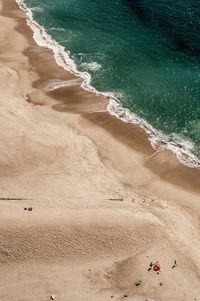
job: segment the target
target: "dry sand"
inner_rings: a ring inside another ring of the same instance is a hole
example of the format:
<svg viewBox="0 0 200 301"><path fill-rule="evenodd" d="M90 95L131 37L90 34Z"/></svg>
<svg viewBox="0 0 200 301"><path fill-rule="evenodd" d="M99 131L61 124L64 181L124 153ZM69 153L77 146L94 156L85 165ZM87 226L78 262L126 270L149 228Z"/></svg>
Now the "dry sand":
<svg viewBox="0 0 200 301"><path fill-rule="evenodd" d="M55 295L55 301L79 301L126 300L185 301L200 300L200 170L186 167L180 164L172 153L166 151L156 152L149 144L147 135L138 127L124 123L109 115L106 110L106 101L82 90L79 85L45 92L47 85L57 80L67 80L74 79L73 75L63 70L55 64L52 54L48 49L39 47L33 42L31 29L26 26L25 15L17 6L13 0L0 0L0 125L1 129L0 146L0 301L41 301L50 300L50 295ZM148 271L149 264L158 260L161 265L161 272ZM137 280L142 280L140 287L134 286ZM171 269L176 258L177 267ZM31 206L33 211L23 210Z"/></svg>

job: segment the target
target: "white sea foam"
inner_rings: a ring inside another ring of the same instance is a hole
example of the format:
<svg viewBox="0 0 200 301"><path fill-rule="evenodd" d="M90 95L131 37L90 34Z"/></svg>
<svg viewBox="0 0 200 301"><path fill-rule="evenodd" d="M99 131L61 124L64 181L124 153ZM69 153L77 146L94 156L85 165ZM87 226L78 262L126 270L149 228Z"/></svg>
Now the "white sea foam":
<svg viewBox="0 0 200 301"><path fill-rule="evenodd" d="M82 63L81 66L82 67L87 70L90 71L96 71L100 69L101 67L101 65L96 62L91 62L89 63Z"/></svg>
<svg viewBox="0 0 200 301"><path fill-rule="evenodd" d="M62 28L57 27L53 27L51 28L50 29L50 30L59 31L66 31Z"/></svg>
<svg viewBox="0 0 200 301"><path fill-rule="evenodd" d="M176 139L173 141L163 134L157 131L149 124L144 120L134 114L127 109L122 108L117 98L118 96L113 93L101 92L97 91L94 87L90 85L91 79L91 75L87 72L82 72L78 71L75 63L70 57L70 53L62 46L51 37L47 32L44 27L40 25L33 19L33 15L31 10L25 5L24 0L15 0L21 9L25 11L27 16L27 24L32 28L33 32L33 37L37 44L40 46L46 47L52 50L55 59L58 65L63 67L66 70L78 76L82 79L81 87L86 90L91 92L99 96L103 96L108 100L108 104L107 108L111 115L113 115L125 122L133 123L138 125L148 133L150 142L155 149L161 148L170 150L175 153L180 162L192 168L196 167L200 168L200 162L196 156L191 153L192 144L188 148L188 142L186 141L179 143Z"/></svg>
<svg viewBox="0 0 200 301"><path fill-rule="evenodd" d="M31 11L36 12L43 12L43 8L41 7L33 7L32 6Z"/></svg>
<svg viewBox="0 0 200 301"><path fill-rule="evenodd" d="M78 85L80 85L82 81L82 79L78 77L79 78L77 78L70 80L52 80L48 81L48 83L49 84L45 85L44 90L49 92L62 87L70 87Z"/></svg>

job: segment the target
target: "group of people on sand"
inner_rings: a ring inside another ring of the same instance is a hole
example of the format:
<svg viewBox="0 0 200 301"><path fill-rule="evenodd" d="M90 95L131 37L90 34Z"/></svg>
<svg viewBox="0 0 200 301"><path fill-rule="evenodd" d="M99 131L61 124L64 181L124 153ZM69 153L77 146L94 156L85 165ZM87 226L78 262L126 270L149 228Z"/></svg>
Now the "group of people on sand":
<svg viewBox="0 0 200 301"><path fill-rule="evenodd" d="M155 263L151 262L149 266L148 271L152 270L152 269L158 273L158 275L161 268L160 263L158 261ZM171 267L174 268L177 266L177 263L175 259L173 266Z"/></svg>

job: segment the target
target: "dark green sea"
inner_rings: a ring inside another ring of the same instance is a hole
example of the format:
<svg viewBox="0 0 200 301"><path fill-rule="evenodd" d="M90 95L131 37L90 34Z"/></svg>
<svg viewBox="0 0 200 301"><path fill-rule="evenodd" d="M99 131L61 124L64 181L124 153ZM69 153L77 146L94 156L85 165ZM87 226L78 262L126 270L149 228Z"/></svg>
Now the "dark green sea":
<svg viewBox="0 0 200 301"><path fill-rule="evenodd" d="M25 4L29 7L35 20L44 27L50 36L67 50L72 61L68 61L68 68L77 69L85 79L85 86L90 89L92 85L99 92L107 92L115 98L116 102L111 100L109 109L112 113L121 117L127 121L136 122L149 129L151 133L151 140L155 142L164 139L166 143L162 144L186 158L189 151L200 160L200 4L199 0L110 0L106 1L96 0L24 0ZM50 40L51 48L59 46ZM59 52L54 49L54 53L58 60ZM121 106L129 110L122 111ZM190 155L191 160L196 160Z"/></svg>

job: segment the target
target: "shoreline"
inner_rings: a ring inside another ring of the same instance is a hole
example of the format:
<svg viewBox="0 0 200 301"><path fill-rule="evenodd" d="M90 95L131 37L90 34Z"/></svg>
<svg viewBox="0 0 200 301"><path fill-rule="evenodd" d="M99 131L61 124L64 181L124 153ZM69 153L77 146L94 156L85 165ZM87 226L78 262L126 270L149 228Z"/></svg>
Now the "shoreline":
<svg viewBox="0 0 200 301"><path fill-rule="evenodd" d="M24 54L29 58L30 64L34 67L40 78L39 80L33 83L33 87L44 92L51 98L53 98L56 103L52 105L52 109L62 113L65 112L75 114L79 114L85 119L103 128L121 142L144 155L143 159L144 165L163 180L195 192L200 193L200 189L199 185L200 179L200 169L188 167L180 162L172 151L167 149L159 150L155 150L150 143L148 133L137 124L127 123L109 113L106 108L108 104L107 100L105 98L96 95L83 89L81 85L73 87L63 87L50 91L46 92L44 88L48 83L49 81L57 79L57 75L59 74L59 80L72 80L77 78L74 74L64 69L63 66L59 66L55 60L51 49L38 45L33 39L32 29L26 24L26 27L18 25L17 30L25 36L34 48L37 44L38 49L45 49L44 54L40 54L38 55L27 49ZM77 91L82 94L80 105L80 98L77 105L75 103ZM45 72L45 68L51 69L53 65L54 71L50 74ZM73 100L69 100L65 95L69 93ZM44 62L48 56L48 62L43 66L40 65ZM37 100L30 100L33 104L37 104ZM21 21L26 23L26 19ZM39 63L35 63L37 58ZM19 9L17 4L16 2L17 9ZM88 134L86 130L86 135Z"/></svg>
<svg viewBox="0 0 200 301"><path fill-rule="evenodd" d="M69 125L74 127L79 131L94 141L106 162L110 162L114 169L121 174L121 181L132 188L136 191L143 194L168 199L176 202L179 197L186 208L188 205L188 199L191 199L190 193L196 193L192 197L192 203L195 204L195 200L199 200L200 190L200 169L188 167L179 162L175 154L168 150L156 151L150 144L148 134L140 127L131 123L127 123L110 114L107 110L107 101L103 98L95 95L85 90L79 85L68 87L63 87L47 92L44 87L53 80L72 80L76 78L72 73L68 72L56 63L51 49L37 45L33 38L32 30L26 23L26 14L19 8L17 3L12 0L8 1L3 0L4 8L4 15L14 17L18 23L16 30L26 38L30 46L24 50L24 54L37 75L38 79L32 81L31 85L35 91L26 95L26 100L33 105L46 106L61 114L70 114L70 121ZM111 148L105 146L109 142L109 136L113 141L119 149L119 153L114 154ZM125 150L125 156L130 156L130 165L126 159L121 158ZM13 5L13 13L10 9L10 4ZM76 122L75 114L80 121ZM102 130L101 138L99 141L99 135ZM173 193L169 195L171 188ZM42 94L44 101L41 99ZM104 136L105 132L108 137ZM196 204L199 209L200 205Z"/></svg>
<svg viewBox="0 0 200 301"><path fill-rule="evenodd" d="M38 45L41 46L46 47L51 50L55 60L58 65L68 72L69 72L76 76L82 80L81 87L88 92L100 97L103 98L102 101L106 101L107 105L105 106L110 114L127 123L131 123L135 126L139 126L148 136L148 140L155 151L165 150L169 150L175 154L180 163L188 167L193 168L198 168L200 171L200 162L198 158L188 149L186 149L184 143L187 143L187 141L180 142L174 141L170 142L168 138L164 134L159 132L144 120L137 116L132 112L127 109L122 107L118 101L112 93L106 92L101 92L97 91L94 87L90 85L91 78L89 73L80 72L75 65L73 61L70 57L70 53L62 46L58 43L49 35L44 27L37 23L33 18L32 12L26 5L23 0L16 0L18 5L25 13L27 17L27 23L33 32L33 38Z"/></svg>
<svg viewBox="0 0 200 301"><path fill-rule="evenodd" d="M199 170L187 167L179 163L175 155L169 151L155 151L149 142L148 136L140 127L123 121L109 114L106 101L82 89L74 76L57 65L51 51L47 48L38 46L32 38L32 30L27 26L25 13L20 10L14 0L0 0L0 125L1 129L0 144L0 295L1 301L25 300L32 301L52 300L51 296L55 296L55 300L88 301L114 300L119 301L124 299L138 301L148 300L157 301L190 301L198 298L200 294L199 276L200 272L200 236L199 229L200 203ZM158 260L162 266L159 275L152 270L148 271L150 263ZM47 87L63 82L69 82L68 86L48 90ZM138 288L135 284L138 280L142 281ZM172 268L176 259L177 266Z"/></svg>

